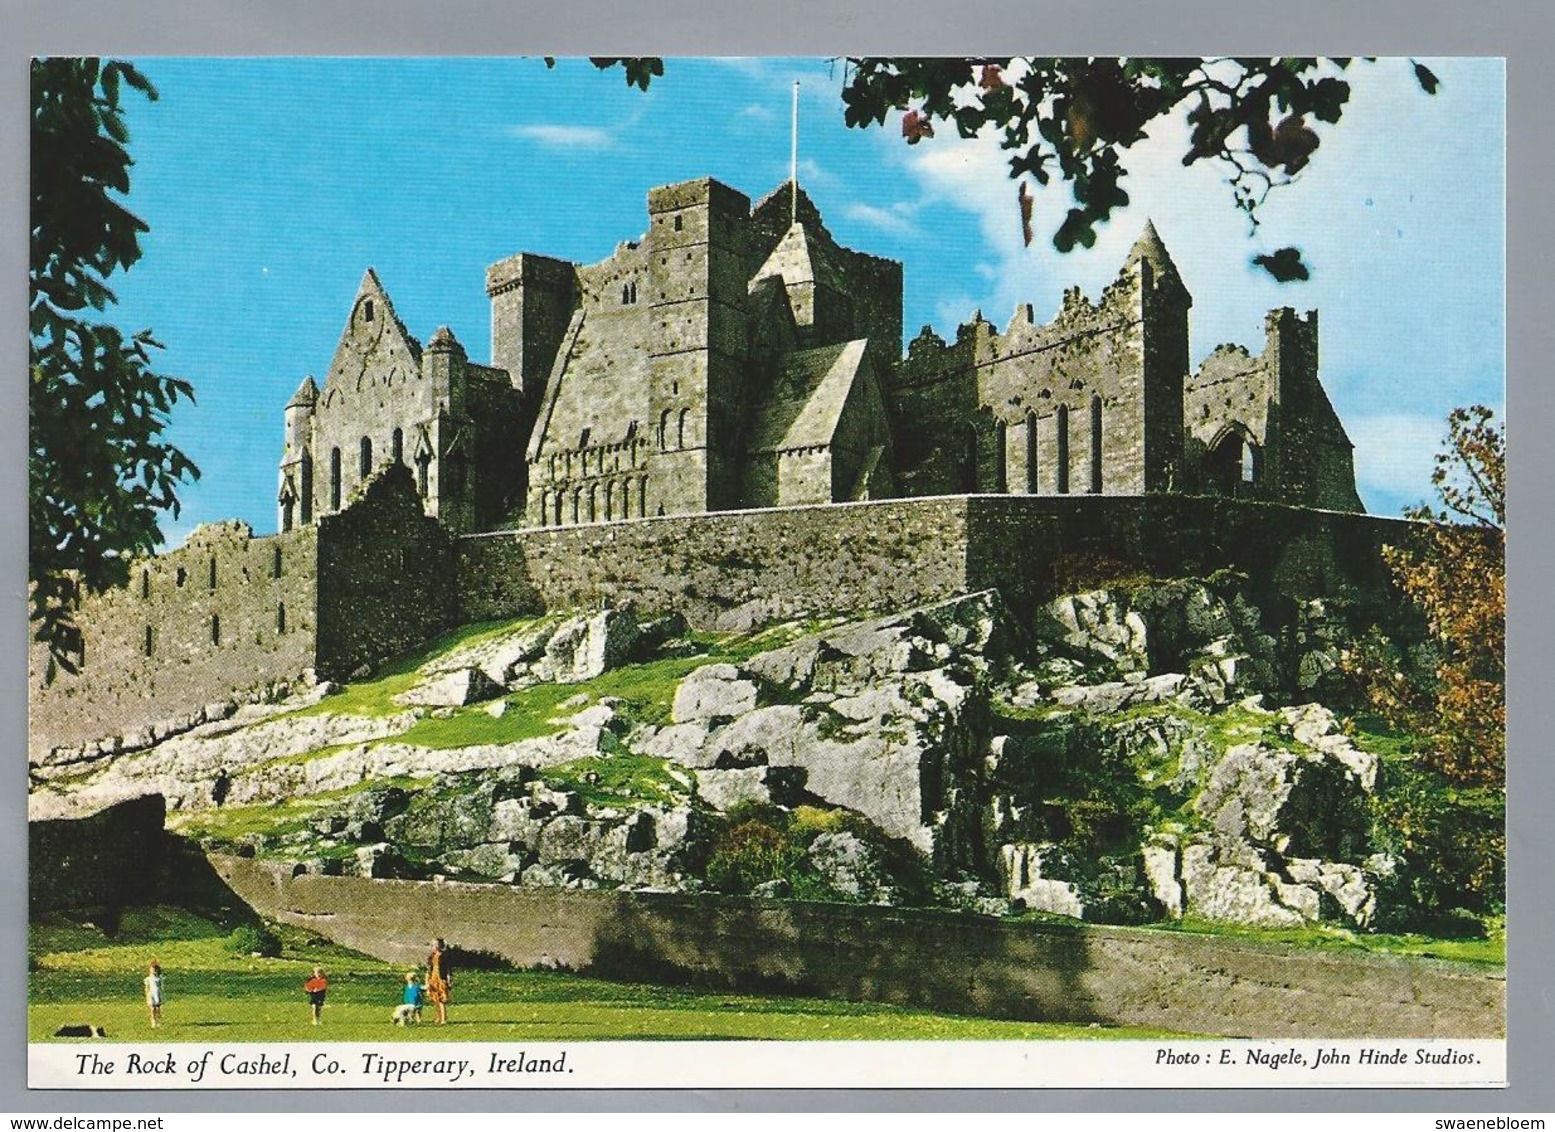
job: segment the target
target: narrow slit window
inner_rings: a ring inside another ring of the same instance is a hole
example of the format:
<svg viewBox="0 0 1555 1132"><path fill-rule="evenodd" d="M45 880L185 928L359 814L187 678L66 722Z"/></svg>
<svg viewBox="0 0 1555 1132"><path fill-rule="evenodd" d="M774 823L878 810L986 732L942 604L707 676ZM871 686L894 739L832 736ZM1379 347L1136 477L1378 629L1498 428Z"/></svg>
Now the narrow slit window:
<svg viewBox="0 0 1555 1132"><path fill-rule="evenodd" d="M1056 469L1056 491L1061 494L1069 492L1069 457L1068 406L1060 405L1057 410Z"/></svg>
<svg viewBox="0 0 1555 1132"><path fill-rule="evenodd" d="M300 519L301 525L308 525L312 519L313 495L313 468L311 458L308 454L304 453L301 464L300 476L301 482Z"/></svg>
<svg viewBox="0 0 1555 1132"><path fill-rule="evenodd" d="M1039 489L1038 438L1038 423L1035 413L1028 413L1026 419L1026 489L1028 494L1036 494Z"/></svg>
<svg viewBox="0 0 1555 1132"><path fill-rule="evenodd" d="M1090 493L1100 494L1103 488L1102 471L1102 444L1103 440L1102 425L1103 406L1099 395L1093 395L1090 408L1091 423L1090 432Z"/></svg>
<svg viewBox="0 0 1555 1132"><path fill-rule="evenodd" d="M995 480L994 487L995 491L1003 493L1008 491L1008 478L1007 455L1008 433L1007 425L1003 420L996 422Z"/></svg>

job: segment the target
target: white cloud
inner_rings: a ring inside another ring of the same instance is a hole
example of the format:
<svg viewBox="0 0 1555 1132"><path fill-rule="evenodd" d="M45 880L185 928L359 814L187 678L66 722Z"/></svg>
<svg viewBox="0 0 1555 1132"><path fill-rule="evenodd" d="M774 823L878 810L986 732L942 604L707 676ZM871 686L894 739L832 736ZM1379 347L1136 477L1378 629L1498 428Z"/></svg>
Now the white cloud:
<svg viewBox="0 0 1555 1132"><path fill-rule="evenodd" d="M727 56L711 56L708 60L717 65L731 69L748 78L761 79L769 76L769 60L757 57Z"/></svg>
<svg viewBox="0 0 1555 1132"><path fill-rule="evenodd" d="M510 127L507 132L510 136L532 141L546 148L576 150L606 150L614 148L617 144L614 131L605 127L555 124L535 124Z"/></svg>
<svg viewBox="0 0 1555 1132"><path fill-rule="evenodd" d="M771 108L761 104L752 104L746 106L739 111L739 116L753 119L765 123L775 121L776 115Z"/></svg>
<svg viewBox="0 0 1555 1132"><path fill-rule="evenodd" d="M903 201L884 207L854 201L844 208L844 216L850 220L898 235L915 236L920 232L912 218L915 207Z"/></svg>
<svg viewBox="0 0 1555 1132"><path fill-rule="evenodd" d="M802 189L808 186L825 190L834 190L844 186L839 178L812 158L800 157L798 164L798 173L800 185Z"/></svg>
<svg viewBox="0 0 1555 1132"><path fill-rule="evenodd" d="M1370 509L1382 514L1396 514L1403 505L1429 500L1432 490L1430 479L1434 464L1434 456L1442 444L1445 428L1444 419L1420 414L1385 414L1356 417L1344 422L1355 448L1354 456L1358 486Z"/></svg>

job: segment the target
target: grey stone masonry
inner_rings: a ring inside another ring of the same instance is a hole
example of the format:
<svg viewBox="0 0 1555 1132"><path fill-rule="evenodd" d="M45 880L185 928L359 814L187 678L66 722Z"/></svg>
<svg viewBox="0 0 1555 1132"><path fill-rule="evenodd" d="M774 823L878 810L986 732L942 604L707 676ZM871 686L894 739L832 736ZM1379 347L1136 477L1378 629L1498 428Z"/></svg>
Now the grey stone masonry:
<svg viewBox="0 0 1555 1132"><path fill-rule="evenodd" d="M400 461L414 470L426 512L457 534L509 526L558 527L712 511L974 492L1043 495L1213 494L1359 511L1349 439L1317 380L1317 316L1277 310L1267 317L1268 348L1256 359L1236 347L1219 347L1194 374L1188 361L1190 293L1154 224L1147 222L1115 278L1094 302L1073 287L1048 323L1022 303L1002 330L977 311L948 344L926 328L902 356L902 264L840 246L803 190L786 183L757 203L709 177L650 190L645 233L595 264L581 265L525 251L491 265L484 283L491 303L492 365L475 365L445 327L423 345L401 324L376 273L365 275L324 382L306 379L288 406L278 502L283 532L336 510L377 465Z"/></svg>

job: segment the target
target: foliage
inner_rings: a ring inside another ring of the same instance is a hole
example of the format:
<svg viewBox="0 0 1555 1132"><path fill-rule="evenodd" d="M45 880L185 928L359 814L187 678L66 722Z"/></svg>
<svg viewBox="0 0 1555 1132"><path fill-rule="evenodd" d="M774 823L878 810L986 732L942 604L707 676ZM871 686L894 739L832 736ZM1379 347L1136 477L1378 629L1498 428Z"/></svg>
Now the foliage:
<svg viewBox="0 0 1555 1132"><path fill-rule="evenodd" d="M280 957L282 949L282 940L274 930L263 924L240 925L226 937L225 946L231 954L243 956L258 956L270 958Z"/></svg>
<svg viewBox="0 0 1555 1132"><path fill-rule="evenodd" d="M1396 862L1396 871L1386 885L1393 890L1378 907L1398 909L1393 922L1378 925L1423 928L1438 936L1463 933L1450 928L1450 914L1459 909L1479 915L1498 912L1505 904L1505 793L1493 787L1456 787L1431 768L1411 759L1385 764L1379 789L1373 800L1373 843Z"/></svg>
<svg viewBox="0 0 1555 1132"><path fill-rule="evenodd" d="M1151 924L1149 930L1250 940L1315 951L1362 953L1436 959L1496 966L1505 965L1505 943L1504 920L1494 916L1480 926L1480 932L1471 938L1446 939L1414 933L1359 932L1327 924L1313 924L1292 928L1265 928L1188 917Z"/></svg>
<svg viewBox="0 0 1555 1132"><path fill-rule="evenodd" d="M1052 592L1059 594L1074 594L1103 589L1110 589L1133 592L1160 581L1143 563L1121 559L1107 554L1083 552L1067 552L1057 556L1052 565Z"/></svg>
<svg viewBox="0 0 1555 1132"><path fill-rule="evenodd" d="M1125 154L1159 122L1182 117L1191 132L1183 165L1214 160L1227 170L1234 205L1256 229L1259 209L1272 189L1289 183L1311 162L1321 143L1320 127L1338 124L1353 92L1344 77L1354 61L1346 58L1117 58L1075 57L906 58L856 57L847 59L842 95L845 123L858 128L880 125L897 112L904 141L912 146L934 137L937 123L951 126L965 139L992 129L1010 153L1010 176L1018 182L1016 201L1028 244L1032 238L1030 181L1046 187L1055 177L1070 184L1073 203L1054 232L1053 244L1060 252L1095 244L1096 226L1127 205ZM1281 282L1307 279L1310 273L1297 248L1286 247L1252 260ZM629 83L647 89L651 77L663 74L659 58L593 59L602 69L621 64ZM1414 79L1427 94L1435 94L1440 80L1422 64L1412 63Z"/></svg>
<svg viewBox="0 0 1555 1132"><path fill-rule="evenodd" d="M129 336L97 316L117 300L107 280L140 259L139 237L148 227L120 202L129 191L129 138L119 98L125 85L155 100L154 87L130 64L89 58L35 59L31 67L30 397L29 508L31 614L36 638L48 643L56 661L73 672L81 659L82 638L73 618L83 588L96 591L125 581L128 557L150 553L162 538L157 522L162 511L178 512L177 486L199 471L162 433L175 402L194 396L188 381L154 372L150 352L160 347L148 329Z"/></svg>
<svg viewBox="0 0 1555 1132"><path fill-rule="evenodd" d="M750 803L735 807L726 815L724 825L714 836L705 875L709 888L731 894L749 894L764 882L782 881L790 898L810 901L857 902L860 897L839 891L815 869L807 854L817 838L827 834L848 833L867 845L880 864L880 881L895 891L897 903L908 905L927 902L931 883L925 860L908 843L887 837L877 826L853 811L801 805L790 811L771 805Z"/></svg>
<svg viewBox="0 0 1555 1132"><path fill-rule="evenodd" d="M795 864L796 848L780 829L757 820L748 820L732 826L717 838L707 868L707 883L716 890L737 894L748 894L761 884L781 878Z"/></svg>
<svg viewBox="0 0 1555 1132"><path fill-rule="evenodd" d="M1371 702L1392 724L1428 734L1433 742L1425 761L1456 784L1500 787L1505 781L1505 484L1504 429L1484 405L1452 410L1446 449L1437 455L1432 480L1442 505L1438 510L1422 504L1407 511L1408 518L1426 522L1408 545L1385 548L1384 555L1396 584L1423 612L1438 656L1430 685L1409 677L1408 667L1387 654L1385 645L1362 643L1360 655L1348 658L1349 670L1364 673Z"/></svg>
<svg viewBox="0 0 1555 1132"><path fill-rule="evenodd" d="M684 799L688 787L678 781L667 760L619 750L602 757L588 757L542 768L541 777L549 787L578 794L589 806L651 805L676 805Z"/></svg>

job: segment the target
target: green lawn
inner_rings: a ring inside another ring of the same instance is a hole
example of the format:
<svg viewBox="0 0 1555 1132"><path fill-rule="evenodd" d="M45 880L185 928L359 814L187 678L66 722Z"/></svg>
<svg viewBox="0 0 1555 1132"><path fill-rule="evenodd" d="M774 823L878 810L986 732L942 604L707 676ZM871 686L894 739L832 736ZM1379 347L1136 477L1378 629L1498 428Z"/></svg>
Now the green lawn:
<svg viewBox="0 0 1555 1132"><path fill-rule="evenodd" d="M286 945L280 958L264 959L229 955L220 926L174 909L147 909L128 914L113 941L96 931L53 916L34 922L30 951L29 1041L46 1041L62 1024L102 1025L110 1041L266 1041L315 1039L337 1041L489 1041L818 1039L989 1040L1173 1037L1147 1029L998 1021L880 1005L783 996L712 993L640 984L613 983L564 973L471 970L458 973L449 1026L393 1027L389 1017L403 987L404 970L296 933L284 933ZM164 968L164 1027L151 1031L141 996L141 979L153 958ZM326 968L331 984L322 1027L312 1028L301 984L315 962Z"/></svg>

